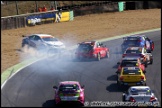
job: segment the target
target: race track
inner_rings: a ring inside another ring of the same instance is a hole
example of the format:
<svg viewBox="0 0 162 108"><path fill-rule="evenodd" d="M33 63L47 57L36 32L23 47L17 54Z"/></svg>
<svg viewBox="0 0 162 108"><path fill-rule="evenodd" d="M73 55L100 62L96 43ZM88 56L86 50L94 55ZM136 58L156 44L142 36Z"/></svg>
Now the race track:
<svg viewBox="0 0 162 108"><path fill-rule="evenodd" d="M53 58L42 60L31 65L23 69L11 78L4 86L1 90L1 107L40 107L55 106L53 98L54 98L54 94L53 85L57 85L59 81L73 80L77 80L83 85L85 85L85 97L86 101L90 102L95 101L101 101L105 102L110 101L122 101L122 92L126 89L118 89L116 82L116 74L115 74L117 67L116 63L121 59L121 51L120 46L123 40L121 39L112 40L104 43L110 50L111 54L109 59L105 58L98 61L76 61L72 60L70 53L61 55L55 58ZM147 85L151 87L155 92L155 94L158 98L161 105L161 31L155 31L157 32L144 33L153 40L155 44L155 48L153 52L154 62L153 64L148 66L146 70Z"/></svg>

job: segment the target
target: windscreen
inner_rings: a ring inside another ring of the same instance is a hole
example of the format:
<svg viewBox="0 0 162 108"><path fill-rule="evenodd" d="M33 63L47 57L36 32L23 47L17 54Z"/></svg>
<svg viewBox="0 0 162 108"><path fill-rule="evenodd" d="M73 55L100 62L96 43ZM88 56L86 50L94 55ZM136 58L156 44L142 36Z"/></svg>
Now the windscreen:
<svg viewBox="0 0 162 108"><path fill-rule="evenodd" d="M68 84L64 85L60 85L59 90L60 91L75 91L79 90L79 86L75 84Z"/></svg>
<svg viewBox="0 0 162 108"><path fill-rule="evenodd" d="M80 44L78 48L78 50L83 51L89 51L93 49L93 46L89 44Z"/></svg>
<svg viewBox="0 0 162 108"><path fill-rule="evenodd" d="M124 68L123 71L123 75L141 75L141 72L139 68L132 69L126 68Z"/></svg>
<svg viewBox="0 0 162 108"><path fill-rule="evenodd" d="M141 88L135 89L137 88L132 88L131 91L132 96L133 95L137 95L142 94L151 95L151 90L148 88Z"/></svg>
<svg viewBox="0 0 162 108"><path fill-rule="evenodd" d="M136 40L125 40L124 43L125 45L132 46L138 46L138 41Z"/></svg>
<svg viewBox="0 0 162 108"><path fill-rule="evenodd" d="M137 62L137 60L127 61L129 60L123 60L121 64L122 67L129 66L136 66Z"/></svg>

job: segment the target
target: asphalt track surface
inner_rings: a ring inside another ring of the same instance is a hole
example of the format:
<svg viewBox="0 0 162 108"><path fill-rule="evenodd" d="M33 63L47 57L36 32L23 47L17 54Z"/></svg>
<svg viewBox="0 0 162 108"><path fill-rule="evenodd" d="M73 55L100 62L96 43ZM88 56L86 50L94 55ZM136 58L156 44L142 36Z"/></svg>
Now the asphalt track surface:
<svg viewBox="0 0 162 108"><path fill-rule="evenodd" d="M1 90L1 107L46 107L55 106L54 101L54 94L53 85L57 85L61 81L71 81L69 80L78 81L82 84L80 85L85 85L85 100L90 103L90 102L97 101L107 102L122 101L122 92L128 89L126 88L118 88L116 81L117 78L115 73L117 68L116 64L121 58L121 50L120 46L124 39L120 38L106 42L102 42L110 49L111 55L110 53L110 58L104 58L99 61L87 60L82 61L78 61L74 60L72 55L69 51L65 54L61 54L58 56L53 57L39 61L23 69L11 78L7 82ZM148 33L143 33L153 40L155 44L155 48L153 52L152 52L154 60L153 64L148 66L146 70L147 85L153 89L155 94L159 100L161 106L161 30Z"/></svg>

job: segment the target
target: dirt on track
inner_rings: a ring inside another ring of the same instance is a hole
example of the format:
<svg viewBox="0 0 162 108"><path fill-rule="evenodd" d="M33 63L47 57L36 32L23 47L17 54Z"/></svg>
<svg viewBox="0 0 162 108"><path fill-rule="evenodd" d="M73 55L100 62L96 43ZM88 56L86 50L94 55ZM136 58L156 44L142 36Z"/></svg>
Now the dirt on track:
<svg viewBox="0 0 162 108"><path fill-rule="evenodd" d="M120 35L137 31L147 30L150 29L161 28L161 9L148 9L146 10L132 10L120 12L108 13L93 14L82 16L75 17L73 21L67 22L56 23L41 25L37 25L33 27L19 28L20 29L5 30L1 31L1 73L6 70L6 69L23 61L29 58L29 55L26 53L21 51L21 43L23 38L21 37L22 35L38 33L51 34L59 39L65 43L65 45L69 46L77 44L79 42L87 40L93 40L110 37L117 35Z"/></svg>

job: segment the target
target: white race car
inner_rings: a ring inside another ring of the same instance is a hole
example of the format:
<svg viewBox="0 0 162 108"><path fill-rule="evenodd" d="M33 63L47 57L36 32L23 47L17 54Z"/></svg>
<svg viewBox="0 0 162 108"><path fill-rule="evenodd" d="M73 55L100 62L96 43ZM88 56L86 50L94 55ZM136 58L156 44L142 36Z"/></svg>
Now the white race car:
<svg viewBox="0 0 162 108"><path fill-rule="evenodd" d="M140 102L147 103L147 102L151 103L155 105L157 102L158 104L158 100L157 98L154 94L152 90L151 90L149 86L131 86L127 91L123 93L122 98L123 101L126 102Z"/></svg>
<svg viewBox="0 0 162 108"><path fill-rule="evenodd" d="M48 34L32 34L27 36L22 36L25 37L22 41L22 47L24 47L26 45L32 47L36 49L42 50L43 49L49 49L60 50L65 49L65 45L63 43L53 36Z"/></svg>

